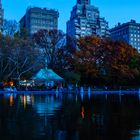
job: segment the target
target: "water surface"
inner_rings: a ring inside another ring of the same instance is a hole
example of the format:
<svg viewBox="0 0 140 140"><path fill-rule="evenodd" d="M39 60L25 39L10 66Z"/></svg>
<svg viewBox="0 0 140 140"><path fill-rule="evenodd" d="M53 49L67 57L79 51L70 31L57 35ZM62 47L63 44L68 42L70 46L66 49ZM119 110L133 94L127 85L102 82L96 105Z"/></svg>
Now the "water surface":
<svg viewBox="0 0 140 140"><path fill-rule="evenodd" d="M63 93L41 94L32 94L34 93L26 94L14 94L6 93L4 94L0 94L0 140L140 140L140 97L138 93L133 94L107 94L73 93L69 93L61 94Z"/></svg>

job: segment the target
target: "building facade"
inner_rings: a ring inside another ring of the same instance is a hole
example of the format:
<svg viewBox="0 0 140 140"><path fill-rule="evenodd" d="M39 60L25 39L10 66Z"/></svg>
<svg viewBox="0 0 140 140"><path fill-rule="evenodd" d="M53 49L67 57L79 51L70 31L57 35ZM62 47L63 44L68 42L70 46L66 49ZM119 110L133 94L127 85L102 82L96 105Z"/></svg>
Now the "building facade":
<svg viewBox="0 0 140 140"><path fill-rule="evenodd" d="M111 38L115 40L124 41L131 45L135 48L140 52L140 23L136 23L136 21L134 20L129 21L131 22L123 23L124 24L117 23L119 24L110 30L111 36Z"/></svg>
<svg viewBox="0 0 140 140"><path fill-rule="evenodd" d="M2 7L2 1L0 0L0 32L2 32L3 21L4 17L4 11Z"/></svg>
<svg viewBox="0 0 140 140"><path fill-rule="evenodd" d="M105 18L100 17L100 14L99 9L92 5L91 4L90 0L77 0L77 2L75 6L73 8L71 12L71 16L69 21L67 23L67 34L72 38L79 39L81 37L91 35L96 35L101 37L103 36L108 37L109 35L109 30L108 23L105 19Z"/></svg>
<svg viewBox="0 0 140 140"><path fill-rule="evenodd" d="M30 35L32 35L41 29L46 29L50 30L53 29L57 29L58 27L58 19L59 15L58 11L51 9L42 8L34 7L32 8L28 8L25 14L20 21L20 29L26 29L27 33Z"/></svg>

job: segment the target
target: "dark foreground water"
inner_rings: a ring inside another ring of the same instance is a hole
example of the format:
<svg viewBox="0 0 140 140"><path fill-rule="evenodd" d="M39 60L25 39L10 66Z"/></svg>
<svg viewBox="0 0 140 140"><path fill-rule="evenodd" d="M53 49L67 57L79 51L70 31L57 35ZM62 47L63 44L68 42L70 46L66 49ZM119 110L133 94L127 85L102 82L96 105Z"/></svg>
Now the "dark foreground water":
<svg viewBox="0 0 140 140"><path fill-rule="evenodd" d="M0 140L140 140L140 96L137 94L122 95L116 94L107 95L103 94L99 95L85 93L85 94L68 93L66 94L32 94L27 95L11 94L0 94Z"/></svg>

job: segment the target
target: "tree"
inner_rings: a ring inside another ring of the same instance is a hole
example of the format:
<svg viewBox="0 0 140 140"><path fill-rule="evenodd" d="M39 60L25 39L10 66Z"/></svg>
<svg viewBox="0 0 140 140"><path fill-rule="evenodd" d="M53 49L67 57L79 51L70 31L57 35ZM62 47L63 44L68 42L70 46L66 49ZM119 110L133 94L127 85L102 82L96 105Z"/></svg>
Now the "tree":
<svg viewBox="0 0 140 140"><path fill-rule="evenodd" d="M138 65L140 62L140 58L139 54L136 49L124 42L117 41L113 41L109 39L104 38L100 38L93 36L86 36L88 37L83 37L79 39L77 45L78 45L78 49L76 51L73 55L73 59L72 66L73 64L73 69L76 73L80 71L81 77L81 83L86 84L98 84L105 85L103 84L114 85L126 85L131 83L139 77L140 73L140 66Z"/></svg>
<svg viewBox="0 0 140 140"><path fill-rule="evenodd" d="M16 38L14 47L11 48L11 52L9 56L9 59L14 67L13 70L12 77L18 80L19 82L22 77L23 79L23 74L25 79L25 74L28 78L33 74L29 75L26 74L36 69L36 71L39 67L40 69L42 59L41 55L40 55L38 50L34 48L34 46L32 42L30 41L32 40L21 40L23 39L17 40Z"/></svg>
<svg viewBox="0 0 140 140"><path fill-rule="evenodd" d="M54 69L57 61L58 61L59 58L61 53L63 52L61 51L65 44L64 39L62 39L66 36L65 35L62 31L54 30L48 30L45 29L41 30L34 34L33 38L36 44L37 48L40 48L40 50L44 56L45 60L45 62L48 68L50 68Z"/></svg>
<svg viewBox="0 0 140 140"><path fill-rule="evenodd" d="M7 79L7 75L10 75L12 69L11 69L12 67L10 62L8 58L10 53L10 48L13 43L12 39L11 38L7 36L5 38L2 34L0 37L0 78L1 80L5 80Z"/></svg>
<svg viewBox="0 0 140 140"><path fill-rule="evenodd" d="M20 81L20 79L30 78L31 77L33 72L38 70L41 66L42 68L42 57L39 53L38 49L34 47L34 44L32 40L28 39L24 39L16 37L17 38L12 38L8 36L0 36L1 40L0 41L0 62L0 76L1 80L15 79L19 81Z"/></svg>
<svg viewBox="0 0 140 140"><path fill-rule="evenodd" d="M136 79L136 77L140 74L138 68L139 67L131 67L132 63L132 59L137 57L139 55L137 55L138 53L136 49L135 49L131 46L124 42L118 41L106 40L101 41L103 42L100 48L101 49L100 54L102 57L102 67L104 68L105 72L108 77L108 81L110 81L110 84L119 85L125 85L129 83L129 81Z"/></svg>
<svg viewBox="0 0 140 140"><path fill-rule="evenodd" d="M3 33L4 35L13 37L16 32L17 32L19 27L18 28L18 24L17 21L13 20L6 20L5 18L3 25Z"/></svg>
<svg viewBox="0 0 140 140"><path fill-rule="evenodd" d="M93 84L93 83L95 80L95 78L97 83L97 79L99 76L99 70L97 66L98 60L97 54L97 50L100 45L101 39L94 36L86 36L88 37L84 37L79 39L77 45L78 43L78 48L74 54L74 66L75 72L79 72L81 76L81 83L84 84Z"/></svg>

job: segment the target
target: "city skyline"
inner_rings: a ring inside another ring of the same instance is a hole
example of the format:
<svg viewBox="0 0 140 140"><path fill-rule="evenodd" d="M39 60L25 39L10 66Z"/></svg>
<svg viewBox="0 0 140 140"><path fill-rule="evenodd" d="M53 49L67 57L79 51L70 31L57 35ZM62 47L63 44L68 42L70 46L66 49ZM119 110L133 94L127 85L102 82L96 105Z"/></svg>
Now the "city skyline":
<svg viewBox="0 0 140 140"><path fill-rule="evenodd" d="M25 14L27 7L31 6L46 7L46 8L58 10L60 14L58 28L66 32L66 22L69 20L70 16L70 11L71 11L73 6L76 4L76 0L72 0L67 2L64 1L66 0L47 0L49 1L44 0L40 1L36 0L22 0L22 4L21 5L21 0L11 0L7 2L6 0L2 0L4 11L4 18L9 19L14 19L18 21L19 23L20 18ZM109 23L109 27L111 28L113 27L119 22L123 23L131 20L132 19L137 20L135 21L140 22L139 9L139 7L140 1L136 0L114 0L113 3L110 3L110 0L104 0L106 1L98 0L91 0L91 4L99 8L102 17L104 17ZM65 6L65 10L64 8Z"/></svg>

